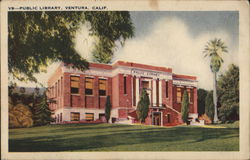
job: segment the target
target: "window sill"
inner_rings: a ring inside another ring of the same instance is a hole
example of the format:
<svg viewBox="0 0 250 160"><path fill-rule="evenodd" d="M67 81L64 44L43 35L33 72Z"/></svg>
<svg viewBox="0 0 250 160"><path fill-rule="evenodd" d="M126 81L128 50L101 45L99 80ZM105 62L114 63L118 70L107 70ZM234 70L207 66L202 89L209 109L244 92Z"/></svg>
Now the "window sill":
<svg viewBox="0 0 250 160"><path fill-rule="evenodd" d="M73 95L80 96L80 94L72 93L70 94Z"/></svg>

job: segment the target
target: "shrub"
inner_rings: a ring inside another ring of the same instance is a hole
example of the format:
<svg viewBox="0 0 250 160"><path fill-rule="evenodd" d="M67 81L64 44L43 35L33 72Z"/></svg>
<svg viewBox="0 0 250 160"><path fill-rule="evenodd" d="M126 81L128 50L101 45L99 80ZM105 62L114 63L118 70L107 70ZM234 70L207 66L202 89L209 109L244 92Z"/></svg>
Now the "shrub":
<svg viewBox="0 0 250 160"><path fill-rule="evenodd" d="M233 64L231 64L226 72L221 75L220 76L218 80L218 90L219 102L221 105L221 107L219 109L219 116L220 120L224 123L227 122L231 123L232 122L239 120L239 67Z"/></svg>
<svg viewBox="0 0 250 160"><path fill-rule="evenodd" d="M205 124L211 124L212 122L212 120L205 114L204 114L200 116L199 119L200 120L204 120Z"/></svg>
<svg viewBox="0 0 250 160"><path fill-rule="evenodd" d="M110 96L107 96L105 107L105 117L108 124L110 117L111 107Z"/></svg>
<svg viewBox="0 0 250 160"><path fill-rule="evenodd" d="M183 122L188 123L188 113L189 103L189 99L187 91L185 90L183 94L183 98L181 108L182 106L181 110L182 118Z"/></svg>
<svg viewBox="0 0 250 160"><path fill-rule="evenodd" d="M145 89L143 89L141 95L139 102L138 102L136 111L137 117L140 122L144 122L147 116L148 116L149 108L150 100L149 102L149 97Z"/></svg>
<svg viewBox="0 0 250 160"><path fill-rule="evenodd" d="M213 96L213 91L212 91L208 92L208 93L206 97L205 104L205 111L206 115L211 119L209 120L213 120L214 116L214 111Z"/></svg>
<svg viewBox="0 0 250 160"><path fill-rule="evenodd" d="M33 126L32 114L29 108L26 106L22 104L18 104L14 106L11 104L9 104L9 127L12 128L29 127Z"/></svg>

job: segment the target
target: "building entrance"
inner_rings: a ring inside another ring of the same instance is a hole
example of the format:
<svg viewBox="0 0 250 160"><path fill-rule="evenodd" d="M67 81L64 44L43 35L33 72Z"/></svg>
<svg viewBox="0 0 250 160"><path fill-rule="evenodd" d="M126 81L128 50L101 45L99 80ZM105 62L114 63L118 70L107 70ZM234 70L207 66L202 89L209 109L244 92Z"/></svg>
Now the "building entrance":
<svg viewBox="0 0 250 160"><path fill-rule="evenodd" d="M152 125L156 125L161 126L161 114L163 113L159 112L153 112L152 115Z"/></svg>

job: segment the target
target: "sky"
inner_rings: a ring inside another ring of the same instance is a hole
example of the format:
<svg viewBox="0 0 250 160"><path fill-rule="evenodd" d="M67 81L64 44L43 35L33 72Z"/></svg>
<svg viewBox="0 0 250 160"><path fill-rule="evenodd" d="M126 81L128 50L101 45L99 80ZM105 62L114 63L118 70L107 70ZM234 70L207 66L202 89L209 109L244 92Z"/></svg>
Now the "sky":
<svg viewBox="0 0 250 160"><path fill-rule="evenodd" d="M239 64L238 60L239 34L239 14L235 11L175 11L136 11L130 12L135 28L135 36L132 38L127 40L124 47L118 47L114 53L113 62L120 60L146 64L173 68L173 73L197 76L199 88L212 89L212 74L210 70L208 58L204 58L204 54L202 52L206 43L215 38L220 38L228 47L228 53L224 54L224 62L221 67L220 74L227 70L229 64ZM90 37L88 32L89 24L82 26L75 38L75 47L79 54L88 60L92 62L91 50L92 52L95 41L95 37ZM53 64L48 67L48 72L37 75L38 80L46 86L47 79L54 71L59 64ZM30 83L18 83L19 85L26 86L36 86L36 84Z"/></svg>

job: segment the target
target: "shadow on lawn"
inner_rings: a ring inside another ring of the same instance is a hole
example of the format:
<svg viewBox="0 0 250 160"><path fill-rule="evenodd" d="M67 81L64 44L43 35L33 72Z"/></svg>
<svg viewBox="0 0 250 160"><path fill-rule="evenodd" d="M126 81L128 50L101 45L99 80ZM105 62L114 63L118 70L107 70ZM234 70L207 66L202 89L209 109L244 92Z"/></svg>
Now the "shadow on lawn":
<svg viewBox="0 0 250 160"><path fill-rule="evenodd" d="M188 143L195 143L200 142L211 139L218 139L234 137L238 137L235 131L237 129L221 129L199 128L184 128L180 127L170 128L161 128L125 129L129 126L115 126L114 127L124 128L124 130L115 130L107 131L101 135L82 136L78 133L72 133L64 135L43 136L18 139L13 139L9 140L9 152L48 152L61 151L90 150L97 150L103 148L110 147L114 147L122 145L146 144L149 143L160 143L164 142L169 143L173 142L177 144L183 143L183 145L188 145ZM64 128L56 131L65 132L70 130L74 128ZM88 128L93 129L99 129L97 125L96 127L87 127L83 129L80 127L78 128L84 130ZM104 128L111 128L114 126L105 126ZM226 136L232 134L236 136ZM84 131L82 134L84 135Z"/></svg>
<svg viewBox="0 0 250 160"><path fill-rule="evenodd" d="M107 126L103 126L101 125L105 125L107 124L78 124L74 125L70 124L66 124L62 125L57 125L56 128L57 126L59 127L51 130L53 132L59 132L70 131L89 130L97 130L110 129L114 128L118 129L123 128L128 128L131 126L125 125L118 125L114 124L110 125L108 123ZM70 128L64 128L66 126ZM63 128L62 126L63 126L64 126Z"/></svg>

